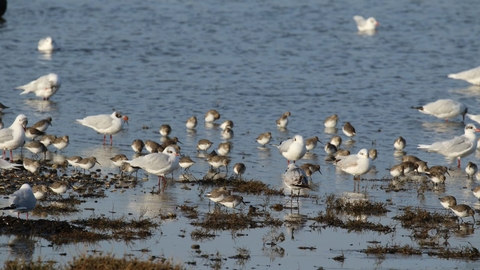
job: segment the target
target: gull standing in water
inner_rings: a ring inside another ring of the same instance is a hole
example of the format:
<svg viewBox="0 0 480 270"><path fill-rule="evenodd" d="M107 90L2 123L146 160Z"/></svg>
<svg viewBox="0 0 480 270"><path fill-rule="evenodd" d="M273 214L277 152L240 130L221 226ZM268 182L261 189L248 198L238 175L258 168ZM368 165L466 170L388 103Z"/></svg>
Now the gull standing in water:
<svg viewBox="0 0 480 270"><path fill-rule="evenodd" d="M176 149L176 148L172 146L167 146L163 152L159 153L153 153L143 156L134 159L129 161L124 161L134 167L139 167L150 173L158 176L158 183L159 189L160 191L161 181L163 182L163 186L162 190L164 190L166 182L165 175L171 173L179 167L179 154Z"/></svg>
<svg viewBox="0 0 480 270"><path fill-rule="evenodd" d="M480 65L479 67L453 74L449 74L448 77L449 78L467 81L468 82L474 85L480 85Z"/></svg>
<svg viewBox="0 0 480 270"><path fill-rule="evenodd" d="M354 21L356 22L357 28L360 32L369 31L375 31L377 26L379 25L379 24L374 17L370 17L367 19L364 18L364 17L357 15L353 17Z"/></svg>
<svg viewBox="0 0 480 270"><path fill-rule="evenodd" d="M104 146L106 142L106 135L109 134L110 136L110 146L113 142L112 135L118 133L123 127L124 122L128 124L128 116L123 116L118 112L114 111L111 115L103 114L91 116L88 116L82 119L77 119L76 121L81 124L85 126L89 127L93 129L99 133L104 134L104 138L103 142Z"/></svg>
<svg viewBox="0 0 480 270"><path fill-rule="evenodd" d="M434 116L441 119L445 119L446 123L450 119L460 115L462 115L464 122L465 118L466 113L467 114L468 110L467 106L461 102L455 101L451 99L439 99L439 100L432 102L422 106L416 107L411 107L417 110L422 113Z"/></svg>
<svg viewBox="0 0 480 270"><path fill-rule="evenodd" d="M355 181L357 177L360 181L360 176L367 173L372 168L372 162L368 155L368 149L362 149L356 154L350 155L343 157L338 157L335 163L338 168L345 172L354 176ZM359 187L359 181L358 184Z"/></svg>
<svg viewBox="0 0 480 270"><path fill-rule="evenodd" d="M3 156L5 160L5 151L10 149L10 161L13 161L12 151L24 145L25 139L25 129L28 123L28 120L26 116L20 113L10 127L6 128L0 129L0 149L4 149Z"/></svg>
<svg viewBox="0 0 480 270"><path fill-rule="evenodd" d="M16 87L16 89L23 90L23 92L19 94L22 95L27 94L33 91L37 97L43 98L43 100L47 100L58 91L61 85L61 81L58 75L54 73L50 73L50 74L42 76L35 80L27 84L22 86Z"/></svg>
<svg viewBox="0 0 480 270"><path fill-rule="evenodd" d="M293 198L293 193L294 191L298 191L298 196L300 195L300 191L304 189L310 189L310 186L308 182L308 178L304 170L299 167L295 164L294 165L293 163L288 165L288 167L286 171L283 175L283 180L285 185L290 189L291 189L291 195Z"/></svg>
<svg viewBox="0 0 480 270"><path fill-rule="evenodd" d="M10 197L9 202L10 206L1 208L3 210L11 210L11 212L18 212L18 219L21 213L26 213L26 218L28 221L28 212L34 209L37 201L29 184L23 184L20 189L13 193Z"/></svg>
<svg viewBox="0 0 480 270"><path fill-rule="evenodd" d="M277 147L282 155L283 156L287 159L287 163L289 164L292 160L294 164L295 162L303 157L307 151L306 146L304 139L301 135L296 135L292 138L284 141L279 145Z"/></svg>
<svg viewBox="0 0 480 270"><path fill-rule="evenodd" d="M417 148L425 150L429 152L436 152L443 155L448 158L458 158L458 169L461 166L460 159L474 153L477 147L477 141L476 137L475 132L479 132L480 130L476 128L474 124L466 124L464 131L464 135L457 136L452 139L444 141L436 142L430 145L419 144Z"/></svg>

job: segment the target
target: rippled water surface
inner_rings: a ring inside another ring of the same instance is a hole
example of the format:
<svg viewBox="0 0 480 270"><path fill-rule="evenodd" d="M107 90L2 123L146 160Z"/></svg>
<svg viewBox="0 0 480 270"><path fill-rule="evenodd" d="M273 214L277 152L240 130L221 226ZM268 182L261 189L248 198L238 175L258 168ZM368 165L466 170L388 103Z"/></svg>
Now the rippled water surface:
<svg viewBox="0 0 480 270"><path fill-rule="evenodd" d="M50 115L54 119L48 133L70 136L70 145L62 152L66 156L97 156L102 173L116 172L109 159L119 152L134 157L130 144L135 139L159 140L158 127L169 123L182 143L182 153L193 157L197 163L190 169L195 178L202 178L208 169L208 163L196 155L196 142L204 137L218 145L222 140L219 127L204 126L203 116L210 108L221 112L220 123L227 119L234 120L232 163L243 162L247 165L246 179L259 179L275 188L281 188L286 162L273 145L260 150L254 139L261 133L271 131L275 144L298 133L306 137L318 136L324 143L333 135L324 131L323 120L334 112L340 116L339 127L349 120L358 131L354 143L344 145L354 153L363 148L377 148L380 157L374 161L376 172L365 175L366 179L390 178L387 168L400 162L393 154L393 141L400 135L407 139L406 152L428 161L430 165L455 165L439 155L416 150L417 143L428 143L464 134L460 117L448 123L409 108L442 98L450 98L464 102L472 114L480 114L477 107L480 89L464 82L448 79L446 75L479 66L480 18L476 1L263 1L259 0L237 1L87 1L19 1L10 1L0 29L1 75L2 88L0 102L10 107L2 116L7 127L19 113L26 114L31 124ZM389 214L379 217L366 217L372 222L398 226L395 234L355 233L340 229L311 230L312 221L306 221L293 230L289 227L245 230L240 237L221 230L213 240L197 242L188 237L194 228L175 206L183 204L197 205L200 213L208 212L208 200L198 195L202 186L189 184L189 191L181 184L172 182L163 194L149 194L157 178L142 171L139 175L150 179L123 193L107 188L108 197L82 204L81 209L93 207L96 215L119 217L130 213L137 218L145 208L146 215L159 221L158 213L177 212L178 219L162 223L152 238L128 244L108 242L91 245L73 245L51 248L47 240L36 238L23 240L29 248L20 252L5 244L17 237L5 235L0 238L0 258L24 257L30 259L43 258L66 262L73 256L96 249L121 255L127 252L146 259L151 255L160 255L180 261L197 261L196 268L208 269L211 262L199 258L189 247L196 242L206 254L220 253L225 258L235 255L238 248L247 248L252 254L245 268L265 269L368 268L479 268L479 262L463 260L445 260L430 256L387 256L382 259L362 253L370 241L379 241L383 244L412 244L411 235L392 219L403 206L417 206L430 211L444 211L437 198L453 194L459 202L480 208L470 189L477 185L476 181L467 181L463 168L448 177L444 190L427 190L422 197L414 190L386 193L381 187L386 181L361 181L361 190L372 201L389 202ZM312 217L325 208L325 196L331 194L351 196L354 187L352 177L336 172L334 165L323 160L326 155L321 144L305 161L320 163L323 172L313 177L319 188L309 193L314 198L300 198L298 211L302 215ZM96 114L110 114L114 108L129 116L129 125L114 137L114 147L102 147L102 136L76 123L75 119ZM52 71L62 77L62 89L48 101L37 100L32 94L20 96L15 88ZM376 17L381 26L374 35L358 35L352 16ZM448 241L452 247L471 245L480 248L477 228L466 233L455 232ZM262 239L272 230L286 233L287 239L279 244L285 253L280 254L264 246ZM62 49L50 55L40 54L36 49L38 39L52 35ZM278 130L274 121L286 111L292 112L287 130ZM194 133L186 131L185 120L195 114L200 121ZM92 211L82 211L77 214L46 218L66 220L92 216ZM257 207L265 202L262 196L242 194L250 204ZM287 219L298 210L273 212L277 218ZM287 203L288 197L273 196L268 204ZM223 267L233 268L240 267L235 259L225 259ZM468 161L479 162L479 152L462 160L464 166ZM344 264L331 259L343 253L346 258ZM317 248L303 251L302 246ZM150 249L149 253L139 252L144 248ZM347 140L340 129L338 134Z"/></svg>

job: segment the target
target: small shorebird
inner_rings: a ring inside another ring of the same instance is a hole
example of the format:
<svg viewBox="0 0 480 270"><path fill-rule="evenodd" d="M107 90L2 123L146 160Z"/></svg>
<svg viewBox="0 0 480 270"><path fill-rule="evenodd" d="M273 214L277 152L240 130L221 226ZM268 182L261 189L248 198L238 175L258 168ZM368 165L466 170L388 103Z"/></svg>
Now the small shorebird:
<svg viewBox="0 0 480 270"><path fill-rule="evenodd" d="M276 120L276 123L277 127L282 129L287 127L288 123L288 117L291 116L291 113L288 111L283 114L282 115L279 119Z"/></svg>
<svg viewBox="0 0 480 270"><path fill-rule="evenodd" d="M335 114L332 115L327 117L324 121L324 126L327 128L335 128L337 124L338 120L338 116Z"/></svg>
<svg viewBox="0 0 480 270"><path fill-rule="evenodd" d="M212 123L217 120L220 119L221 116L219 112L213 109L211 110L209 110L205 115L204 119L206 123Z"/></svg>
<svg viewBox="0 0 480 270"><path fill-rule="evenodd" d="M191 166L193 166L196 162L192 160L189 156L182 156L179 160L179 166L184 169L185 172L187 172Z"/></svg>
<svg viewBox="0 0 480 270"><path fill-rule="evenodd" d="M245 173L246 169L246 168L245 164L241 163L236 163L233 168L234 173L238 176L240 180L242 179L242 175Z"/></svg>
<svg viewBox="0 0 480 270"><path fill-rule="evenodd" d="M475 224L475 219L474 214L475 216L475 211L469 206L465 204L460 204L450 207L450 208L461 220L463 223L463 217L465 217L472 216L474 224Z"/></svg>
<svg viewBox="0 0 480 270"><path fill-rule="evenodd" d="M136 153L140 153L142 152L145 145L143 141L139 139L136 139L132 142L131 147L134 151Z"/></svg>
<svg viewBox="0 0 480 270"><path fill-rule="evenodd" d="M197 144L197 150L200 151L207 151L213 144L213 142L212 142L207 139L200 139Z"/></svg>
<svg viewBox="0 0 480 270"><path fill-rule="evenodd" d="M344 134L348 137L352 138L352 137L356 136L356 132L354 127L352 126L350 122L346 122L343 127L342 130Z"/></svg>
<svg viewBox="0 0 480 270"><path fill-rule="evenodd" d="M406 140L401 136L399 136L394 142L394 149L398 151L403 151L404 147L405 149L406 144Z"/></svg>
<svg viewBox="0 0 480 270"><path fill-rule="evenodd" d="M193 116L188 119L187 118L186 125L187 129L195 129L195 128L197 125L197 120L196 116Z"/></svg>
<svg viewBox="0 0 480 270"><path fill-rule="evenodd" d="M257 143L258 143L263 147L271 141L272 137L272 136L271 132L267 132L260 134L256 139Z"/></svg>
<svg viewBox="0 0 480 270"><path fill-rule="evenodd" d="M477 165L475 163L471 162L469 162L466 167L465 170L465 171L467 174L469 179L470 179L477 173L478 169Z"/></svg>
<svg viewBox="0 0 480 270"><path fill-rule="evenodd" d="M234 208L240 204L241 203L245 204L244 200L243 202L243 197L238 195L227 195L221 200L217 202L229 208Z"/></svg>
<svg viewBox="0 0 480 270"><path fill-rule="evenodd" d="M307 152L316 148L318 142L322 143L321 142L317 136L313 136L315 137L308 138L305 140L305 144L306 146Z"/></svg>
<svg viewBox="0 0 480 270"><path fill-rule="evenodd" d="M217 148L218 155L225 156L229 154L232 148L232 146L231 142L223 142L218 145L218 150Z"/></svg>
<svg viewBox="0 0 480 270"><path fill-rule="evenodd" d="M52 125L51 123L53 118L49 117L45 119L43 119L37 122L33 125L30 127L35 128L40 131L45 132L48 127Z"/></svg>
<svg viewBox="0 0 480 270"><path fill-rule="evenodd" d="M161 126L160 127L159 132L162 136L167 137L169 136L172 130L170 126L171 125L165 124Z"/></svg>
<svg viewBox="0 0 480 270"><path fill-rule="evenodd" d="M61 151L69 145L69 136L65 135L61 137L57 137L52 143L55 148Z"/></svg>

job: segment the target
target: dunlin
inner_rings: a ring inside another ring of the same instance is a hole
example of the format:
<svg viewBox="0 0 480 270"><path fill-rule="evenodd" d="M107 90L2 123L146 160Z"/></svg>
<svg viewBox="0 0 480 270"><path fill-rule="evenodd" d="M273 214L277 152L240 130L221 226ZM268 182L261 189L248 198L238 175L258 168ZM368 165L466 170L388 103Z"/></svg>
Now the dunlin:
<svg viewBox="0 0 480 270"><path fill-rule="evenodd" d="M245 173L246 169L246 168L245 164L241 163L236 163L233 168L234 173L238 176L240 180L242 179L242 175Z"/></svg>
<svg viewBox="0 0 480 270"><path fill-rule="evenodd" d="M178 138L179 137L175 137L171 138L166 138L162 144L161 143L161 147L165 149L167 146L176 145L179 143L181 143Z"/></svg>
<svg viewBox="0 0 480 270"><path fill-rule="evenodd" d="M146 140L144 145L146 150L151 153L163 152L162 148L160 144L154 141L148 140ZM158 150L161 149L161 151Z"/></svg>
<svg viewBox="0 0 480 270"><path fill-rule="evenodd" d="M66 181L65 181L54 181L49 187L53 192L59 195L65 194L68 189L69 185Z"/></svg>
<svg viewBox="0 0 480 270"><path fill-rule="evenodd" d="M224 130L227 128L228 128L232 129L234 126L234 125L233 121L229 120L225 120L220 126L221 129Z"/></svg>
<svg viewBox="0 0 480 270"><path fill-rule="evenodd" d="M170 126L171 125L165 124L161 126L160 127L159 132L162 136L167 137L169 136L172 130Z"/></svg>
<svg viewBox="0 0 480 270"><path fill-rule="evenodd" d="M464 122L465 118L466 113L467 114L468 110L467 106L461 102L455 101L451 99L439 99L439 100L427 104L423 106L416 107L412 107L413 109L417 109L419 112L433 116L441 119L445 119L446 123L450 119L460 115L462 115Z"/></svg>
<svg viewBox="0 0 480 270"><path fill-rule="evenodd" d="M36 199L39 200L43 199L48 191L47 187L44 185L36 185L32 187L32 191Z"/></svg>
<svg viewBox="0 0 480 270"><path fill-rule="evenodd" d="M475 132L479 132L480 130L476 128L474 124L466 124L464 131L464 135L456 137L450 140L436 142L430 145L426 145L420 144L417 148L425 150L429 152L435 152L443 155L448 158L457 158L458 162L458 169L461 166L460 159L469 155L476 151L477 141L476 137Z"/></svg>
<svg viewBox="0 0 480 270"><path fill-rule="evenodd" d="M45 119L43 119L37 122L33 125L30 127L35 128L40 131L45 132L49 126L51 126L52 119L53 118L49 117Z"/></svg>
<svg viewBox="0 0 480 270"><path fill-rule="evenodd" d="M272 136L271 132L267 132L260 134L256 139L257 143L258 143L263 147L271 141L272 137Z"/></svg>
<svg viewBox="0 0 480 270"><path fill-rule="evenodd" d="M327 154L328 155L332 155L336 153L337 151L337 147L329 142L328 141L325 145L324 149Z"/></svg>
<svg viewBox="0 0 480 270"><path fill-rule="evenodd" d="M220 119L221 116L219 112L213 109L211 110L209 110L205 115L204 119L206 123L212 123L217 120Z"/></svg>
<svg viewBox="0 0 480 270"><path fill-rule="evenodd" d="M354 127L352 126L350 122L346 122L343 127L342 130L344 134L348 137L352 138L352 137L356 136L356 132Z"/></svg>
<svg viewBox="0 0 480 270"><path fill-rule="evenodd" d="M53 146L57 149L61 151L69 145L69 136L67 135L63 135L65 136L58 137L52 142Z"/></svg>
<svg viewBox="0 0 480 270"><path fill-rule="evenodd" d="M224 156L221 156L217 155L207 159L207 162L212 166L210 167L214 169L218 169L221 167L225 167L227 172L228 172L228 166L230 162L230 159Z"/></svg>
<svg viewBox="0 0 480 270"><path fill-rule="evenodd" d="M291 116L291 113L288 111L283 114L282 115L279 119L276 120L276 124L278 128L286 128L288 124L288 117Z"/></svg>
<svg viewBox="0 0 480 270"><path fill-rule="evenodd" d="M75 172L77 167L81 167L79 166L79 162L82 160L82 157L78 156L72 156L67 158L66 157L67 162L72 166L73 166L75 170Z"/></svg>
<svg viewBox="0 0 480 270"><path fill-rule="evenodd" d="M79 167L83 169L84 169L84 174L86 170L89 170L95 166L95 164L99 164L100 165L95 157L89 157L85 158L81 158L83 159L77 162Z"/></svg>
<svg viewBox="0 0 480 270"><path fill-rule="evenodd" d="M324 121L324 126L327 128L335 128L337 124L338 120L338 116L335 114L332 115L327 117Z"/></svg>
<svg viewBox="0 0 480 270"><path fill-rule="evenodd" d="M422 161L422 160L415 156L411 155L406 155L408 156L403 156L402 159L403 162L408 161L413 162Z"/></svg>
<svg viewBox="0 0 480 270"><path fill-rule="evenodd" d="M35 208L37 200L34 195L32 190L29 184L23 184L20 189L16 191L11 195L9 199L9 206L1 208L0 209L5 210L11 210L11 212L17 212L19 219L20 213L26 213L26 218L28 221L28 212L33 210Z"/></svg>
<svg viewBox="0 0 480 270"><path fill-rule="evenodd" d="M473 178L473 176L477 173L478 169L477 165L475 163L471 162L469 162L465 168L465 172L466 172L469 179L472 178Z"/></svg>
<svg viewBox="0 0 480 270"><path fill-rule="evenodd" d="M217 148L218 155L225 156L229 154L232 148L232 143L230 142L223 142L218 145L218 150Z"/></svg>
<svg viewBox="0 0 480 270"><path fill-rule="evenodd" d="M369 157L370 157L372 161L376 159L378 154L377 150L375 149L369 149L368 154L369 152Z"/></svg>
<svg viewBox="0 0 480 270"><path fill-rule="evenodd" d="M431 181L433 182L435 186L438 186L440 184L444 184L446 179L446 176L443 174L437 172L435 173L431 173L427 175L429 176Z"/></svg>
<svg viewBox="0 0 480 270"><path fill-rule="evenodd" d="M27 129L26 127L25 134L26 138L28 138L32 140L34 140L41 137L41 136L45 135L45 132L44 132L32 127L28 127Z"/></svg>
<svg viewBox="0 0 480 270"><path fill-rule="evenodd" d="M305 140L305 144L307 151L310 151L316 148L317 144L317 142L321 142L317 136L313 136L315 137L308 138Z"/></svg>
<svg viewBox="0 0 480 270"><path fill-rule="evenodd" d="M122 164L128 159L125 154L118 154L113 157L110 158L110 159L115 166L121 168Z"/></svg>
<svg viewBox="0 0 480 270"><path fill-rule="evenodd" d="M196 116L193 116L188 119L187 118L186 125L187 129L195 129L195 128L197 125L197 120Z"/></svg>
<svg viewBox="0 0 480 270"><path fill-rule="evenodd" d="M54 135L47 134L45 135L44 135L38 140L42 143L46 146L47 146L47 147L53 143L56 138L56 136Z"/></svg>
<svg viewBox="0 0 480 270"><path fill-rule="evenodd" d="M232 129L227 127L227 128L222 131L221 135L223 139L228 140L232 139L234 137L234 133Z"/></svg>
<svg viewBox="0 0 480 270"><path fill-rule="evenodd" d="M337 147L337 150L339 148L342 142L342 138L340 136L336 135L334 136L332 136L331 140L330 138L330 143L335 146Z"/></svg>
<svg viewBox="0 0 480 270"><path fill-rule="evenodd" d="M196 162L192 160L189 156L182 156L179 160L179 166L185 170L185 172L189 170L188 169L196 163Z"/></svg>
<svg viewBox="0 0 480 270"><path fill-rule="evenodd" d="M136 139L132 142L131 147L134 151L136 153L140 153L142 152L145 145L143 141L139 139Z"/></svg>
<svg viewBox="0 0 480 270"><path fill-rule="evenodd" d="M465 204L461 204L453 206L450 209L459 217L463 223L463 217L465 217L472 216L474 224L475 224L475 219L474 214L475 216L475 211L469 206Z"/></svg>
<svg viewBox="0 0 480 270"><path fill-rule="evenodd" d="M128 116L124 115L124 116L118 112L114 112L110 115L104 114L89 116L82 119L77 119L76 121L81 124L85 126L89 127L101 134L104 134L103 144L106 144L106 135L109 134L110 136L110 146L113 142L112 136L122 130L124 122L128 124Z"/></svg>
<svg viewBox="0 0 480 270"><path fill-rule="evenodd" d="M24 157L23 160L23 166L24 168L32 173L38 172L37 171L41 166L40 162L36 160L31 159Z"/></svg>
<svg viewBox="0 0 480 270"><path fill-rule="evenodd" d="M399 136L394 142L394 149L398 151L403 151L404 147L405 149L406 144L406 140L401 136Z"/></svg>
<svg viewBox="0 0 480 270"><path fill-rule="evenodd" d="M444 196L446 197L439 198L441 204L445 209L449 209L457 204L456 198L453 196Z"/></svg>
<svg viewBox="0 0 480 270"><path fill-rule="evenodd" d="M310 178L311 181L312 179L313 172L314 173L318 171L321 175L322 174L320 169L321 169L320 165L309 163L305 163L300 166L300 168L304 170L307 177Z"/></svg>
<svg viewBox="0 0 480 270"><path fill-rule="evenodd" d="M28 120L26 116L20 113L10 127L6 128L0 129L0 149L4 150L3 154L3 158L5 158L5 151L10 149L10 160L13 161L13 156L12 151L24 145L25 139L25 133L24 128L25 130L27 123L28 125Z"/></svg>
<svg viewBox="0 0 480 270"><path fill-rule="evenodd" d="M243 197L238 195L227 195L221 200L217 202L229 208L234 208L240 204L241 203L245 204L244 200L243 202Z"/></svg>
<svg viewBox="0 0 480 270"><path fill-rule="evenodd" d="M45 161L46 157L47 147L40 142L36 141L29 141L24 144L24 147L36 156L41 153L43 153L43 158Z"/></svg>
<svg viewBox="0 0 480 270"><path fill-rule="evenodd" d="M214 189L205 195L210 199L210 200L214 202L218 202L224 199L225 197L230 195L232 193L227 189L228 188L224 186L219 188Z"/></svg>
<svg viewBox="0 0 480 270"><path fill-rule="evenodd" d="M213 144L213 142L212 142L207 139L200 139L197 144L197 150L200 151L207 151Z"/></svg>
<svg viewBox="0 0 480 270"><path fill-rule="evenodd" d="M44 99L42 100L49 100L49 98L57 92L61 85L61 81L58 75L51 72L50 74L42 76L35 80L27 84L22 86L17 87L15 88L24 91L19 95L27 94L31 92L35 93L36 96Z"/></svg>
<svg viewBox="0 0 480 270"><path fill-rule="evenodd" d="M473 187L472 191L475 197L477 197L480 201L480 186L478 186L474 188Z"/></svg>

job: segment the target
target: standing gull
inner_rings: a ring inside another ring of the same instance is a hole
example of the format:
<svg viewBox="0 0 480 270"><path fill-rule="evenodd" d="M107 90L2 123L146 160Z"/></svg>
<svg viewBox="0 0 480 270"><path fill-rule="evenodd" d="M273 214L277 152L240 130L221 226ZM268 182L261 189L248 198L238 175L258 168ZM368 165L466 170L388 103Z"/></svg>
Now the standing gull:
<svg viewBox="0 0 480 270"><path fill-rule="evenodd" d="M449 74L448 77L449 78L467 81L468 82L474 85L480 85L480 65L479 67L453 74Z"/></svg>
<svg viewBox="0 0 480 270"><path fill-rule="evenodd" d="M370 170L372 165L371 163L371 159L369 158L367 149L362 149L356 154L343 157L339 157L336 162L336 166L345 172L354 176L354 179L359 178L360 180L360 176L366 173Z"/></svg>
<svg viewBox="0 0 480 270"><path fill-rule="evenodd" d="M292 138L284 141L278 146L277 147L282 155L283 156L287 159L287 163L289 164L292 160L294 164L295 162L303 157L307 151L306 146L304 139L301 135L296 135Z"/></svg>
<svg viewBox="0 0 480 270"><path fill-rule="evenodd" d="M462 115L464 122L465 118L466 113L467 114L468 110L467 106L461 102L455 101L451 99L439 99L439 100L432 102L422 106L416 107L411 108L416 109L422 113L434 116L441 119L445 119L446 123L450 119L460 115Z"/></svg>
<svg viewBox="0 0 480 270"><path fill-rule="evenodd" d="M109 134L110 136L110 146L113 142L112 135L118 133L123 127L124 122L128 124L128 116L123 116L118 112L114 111L111 115L103 114L91 116L88 116L82 119L77 119L76 121L81 124L85 126L89 127L93 129L99 133L104 134L104 138L103 143L104 145L106 142L106 135Z"/></svg>
<svg viewBox="0 0 480 270"><path fill-rule="evenodd" d="M291 189L291 195L293 196L293 191L298 191L298 195L299 195L301 190L306 189L310 189L307 176L304 170L299 167L295 164L289 164L287 169L285 173L283 175L283 180L285 185L290 189Z"/></svg>
<svg viewBox="0 0 480 270"><path fill-rule="evenodd" d="M417 148L425 150L429 152L436 152L443 155L448 158L458 158L458 169L461 166L460 159L474 153L477 147L477 141L476 137L475 132L479 132L480 130L476 128L474 124L466 124L464 131L464 135L457 136L452 139L444 141L436 142L430 145L419 144Z"/></svg>
<svg viewBox="0 0 480 270"><path fill-rule="evenodd" d="M364 18L364 17L357 15L353 17L354 21L356 22L357 28L360 32L367 31L374 31L379 24L374 17L370 17L367 19Z"/></svg>
<svg viewBox="0 0 480 270"><path fill-rule="evenodd" d="M24 91L19 95L27 94L33 91L37 97L41 97L44 100L49 100L49 98L57 92L61 85L61 81L58 75L54 73L50 73L50 74L42 76L35 80L27 84L22 86L17 87L15 88Z"/></svg>
<svg viewBox="0 0 480 270"><path fill-rule="evenodd" d="M23 184L20 189L13 193L10 197L9 202L10 206L1 208L3 210L10 210L13 212L18 212L18 219L21 213L26 213L26 218L28 221L28 212L34 209L37 201L29 184Z"/></svg>
<svg viewBox="0 0 480 270"><path fill-rule="evenodd" d="M0 129L0 149L4 150L3 154L3 158L5 158L5 151L10 149L10 160L13 161L12 151L23 145L25 141L25 130L27 123L28 125L28 120L26 116L20 113L10 127L6 128Z"/></svg>

